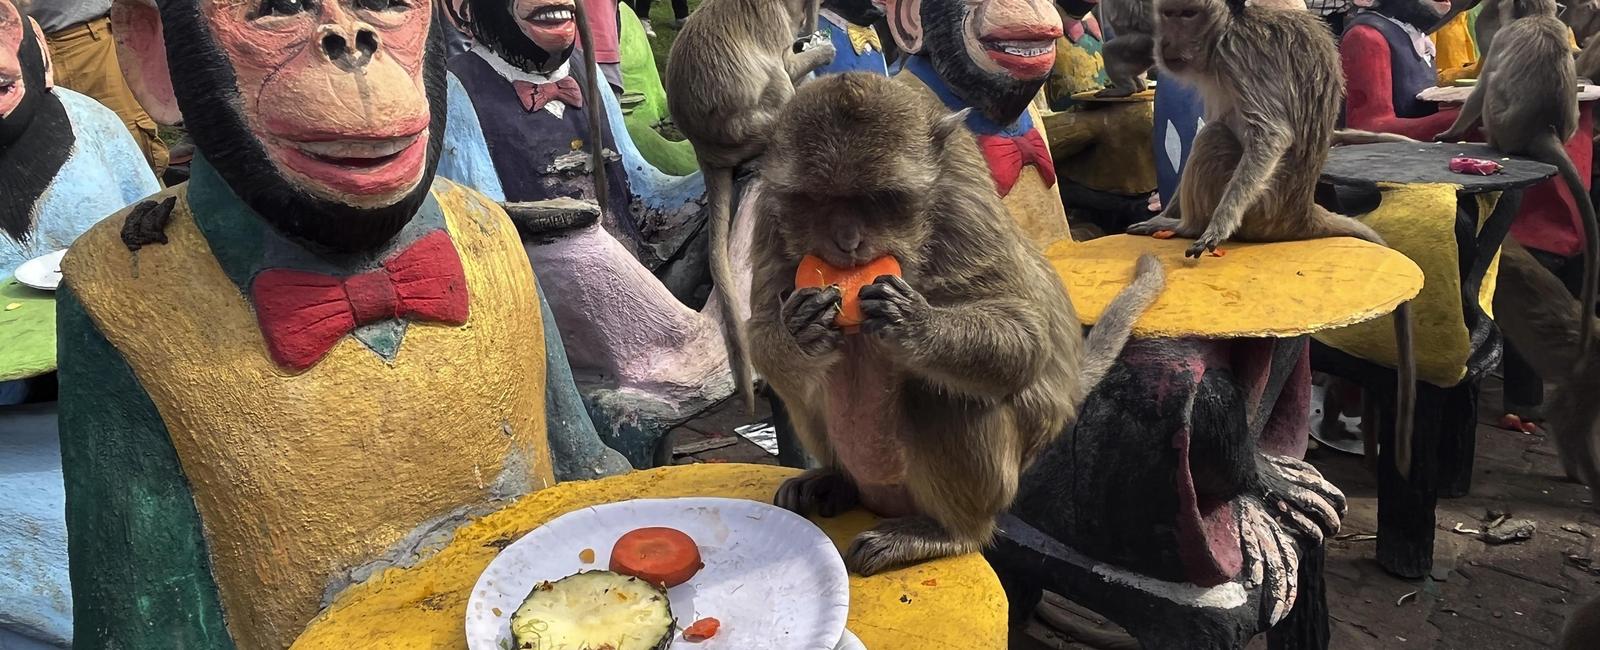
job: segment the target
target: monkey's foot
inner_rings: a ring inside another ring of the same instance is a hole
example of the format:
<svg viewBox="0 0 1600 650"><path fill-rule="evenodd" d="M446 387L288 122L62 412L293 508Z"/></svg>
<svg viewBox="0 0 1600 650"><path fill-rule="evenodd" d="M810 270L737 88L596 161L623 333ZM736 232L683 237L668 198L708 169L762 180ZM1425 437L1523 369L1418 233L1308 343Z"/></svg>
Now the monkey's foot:
<svg viewBox="0 0 1600 650"><path fill-rule="evenodd" d="M857 486L842 472L834 468L811 469L797 477L786 480L779 488L774 498L774 505L804 516L814 513L824 517L833 517L852 509L861 503Z"/></svg>
<svg viewBox="0 0 1600 650"><path fill-rule="evenodd" d="M1177 233L1181 226L1180 219L1158 216L1129 226L1126 230L1126 234L1135 235L1155 236L1158 232L1166 231Z"/></svg>
<svg viewBox="0 0 1600 650"><path fill-rule="evenodd" d="M930 560L979 551L981 546L978 542L957 540L933 519L922 516L885 519L879 525L857 536L843 557L847 568L864 577Z"/></svg>

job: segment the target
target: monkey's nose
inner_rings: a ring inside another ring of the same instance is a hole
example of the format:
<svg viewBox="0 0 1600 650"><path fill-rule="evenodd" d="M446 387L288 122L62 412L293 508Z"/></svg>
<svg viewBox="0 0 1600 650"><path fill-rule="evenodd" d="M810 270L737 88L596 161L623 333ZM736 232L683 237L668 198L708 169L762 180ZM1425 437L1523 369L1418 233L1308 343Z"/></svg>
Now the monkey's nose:
<svg viewBox="0 0 1600 650"><path fill-rule="evenodd" d="M835 245L845 254L853 254L859 249L862 243L863 239L859 231L851 230L847 231L841 231L834 234Z"/></svg>
<svg viewBox="0 0 1600 650"><path fill-rule="evenodd" d="M363 27L356 29L354 39L348 38L345 30L329 26L324 28L321 44L324 53L332 63L344 70L353 72L367 65L380 45L377 34L369 28Z"/></svg>

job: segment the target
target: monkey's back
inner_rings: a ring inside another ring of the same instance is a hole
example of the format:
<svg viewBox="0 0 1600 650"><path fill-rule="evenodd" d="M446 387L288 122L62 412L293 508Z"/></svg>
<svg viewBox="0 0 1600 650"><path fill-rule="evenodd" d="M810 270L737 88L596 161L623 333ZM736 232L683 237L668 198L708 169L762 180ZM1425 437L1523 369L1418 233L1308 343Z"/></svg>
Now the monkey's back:
<svg viewBox="0 0 1600 650"><path fill-rule="evenodd" d="M1554 125L1559 140L1564 142L1574 134L1578 125L1578 109L1575 65L1568 39L1569 28L1554 16L1537 16L1518 19L1500 30L1493 42L1487 60L1490 66L1481 81L1484 105L1483 118L1488 144L1514 154Z"/></svg>
<svg viewBox="0 0 1600 650"><path fill-rule="evenodd" d="M780 106L788 97L770 97L773 74L784 75L782 54L794 37L786 33L788 20L782 2L775 0L706 0L686 21L670 49L664 83L669 112L677 128L694 144L698 155L706 156L708 147L743 148L764 143L765 134L744 126L752 110ZM759 124L770 122L771 116L755 120Z"/></svg>

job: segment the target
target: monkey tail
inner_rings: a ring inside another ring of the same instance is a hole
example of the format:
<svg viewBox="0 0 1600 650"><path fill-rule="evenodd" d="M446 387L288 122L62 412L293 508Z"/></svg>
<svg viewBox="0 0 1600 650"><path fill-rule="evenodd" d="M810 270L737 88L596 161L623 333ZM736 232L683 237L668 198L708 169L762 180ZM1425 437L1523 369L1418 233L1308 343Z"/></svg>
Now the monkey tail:
<svg viewBox="0 0 1600 650"><path fill-rule="evenodd" d="M1165 285L1164 269L1158 259L1149 254L1143 254L1136 263L1133 280L1106 308L1086 339L1086 350L1082 366L1081 397L1089 394L1113 366L1131 335L1134 323L1157 299Z"/></svg>
<svg viewBox="0 0 1600 650"><path fill-rule="evenodd" d="M1600 280L1597 276L1596 260L1600 253L1600 226L1597 226L1595 210L1587 190L1583 185L1581 177L1562 144L1561 139L1552 127L1543 137L1536 138L1531 144L1529 153L1538 160L1557 167L1562 178L1579 208L1585 239L1583 262L1583 281L1579 298L1580 309L1579 320L1580 333L1578 358L1576 362L1580 368L1587 364L1593 338L1597 293L1600 289Z"/></svg>
<svg viewBox="0 0 1600 650"><path fill-rule="evenodd" d="M705 180L711 232L710 239L710 261L713 285L723 322L723 332L729 363L733 373L736 387L751 412L755 410L753 371L748 360L746 335L733 290L734 282L730 251L731 229L734 209L733 200L733 168L713 167L702 161L700 166Z"/></svg>
<svg viewBox="0 0 1600 650"><path fill-rule="evenodd" d="M1340 129L1333 132L1331 146L1342 146L1364 144L1400 142L1419 142L1403 135L1388 133L1382 133L1353 129Z"/></svg>
<svg viewBox="0 0 1600 650"><path fill-rule="evenodd" d="M589 123L593 133L590 139L591 173L596 202L603 216L609 208L609 188L606 178L603 149L604 139L601 134L606 123L602 114L602 100L599 94L596 77L600 76L601 72L596 62L592 34L582 2L575 2L574 7L576 24L583 53L583 61L586 72L583 76L583 91Z"/></svg>

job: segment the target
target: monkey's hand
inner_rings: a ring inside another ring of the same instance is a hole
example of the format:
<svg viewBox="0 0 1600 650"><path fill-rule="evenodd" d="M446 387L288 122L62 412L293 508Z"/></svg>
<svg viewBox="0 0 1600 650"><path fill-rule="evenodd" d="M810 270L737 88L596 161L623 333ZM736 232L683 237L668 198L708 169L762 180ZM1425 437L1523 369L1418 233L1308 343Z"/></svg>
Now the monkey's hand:
<svg viewBox="0 0 1600 650"><path fill-rule="evenodd" d="M925 329L932 309L926 299L898 276L884 275L875 279L874 283L862 288L859 293L860 305L863 316L862 331L875 336L882 340L894 342L903 346L907 342L920 339L921 332Z"/></svg>
<svg viewBox="0 0 1600 650"><path fill-rule="evenodd" d="M830 286L825 288L811 287L797 290L788 297L780 308L780 318L785 328L794 338L796 344L804 354L813 357L820 357L835 351L842 341L843 333L835 323L840 308L841 294L838 288Z"/></svg>
<svg viewBox="0 0 1600 650"><path fill-rule="evenodd" d="M1199 258L1205 253L1210 252L1215 253L1218 247L1224 240L1224 238L1215 233L1212 228L1207 228L1186 251L1185 256L1191 258Z"/></svg>

